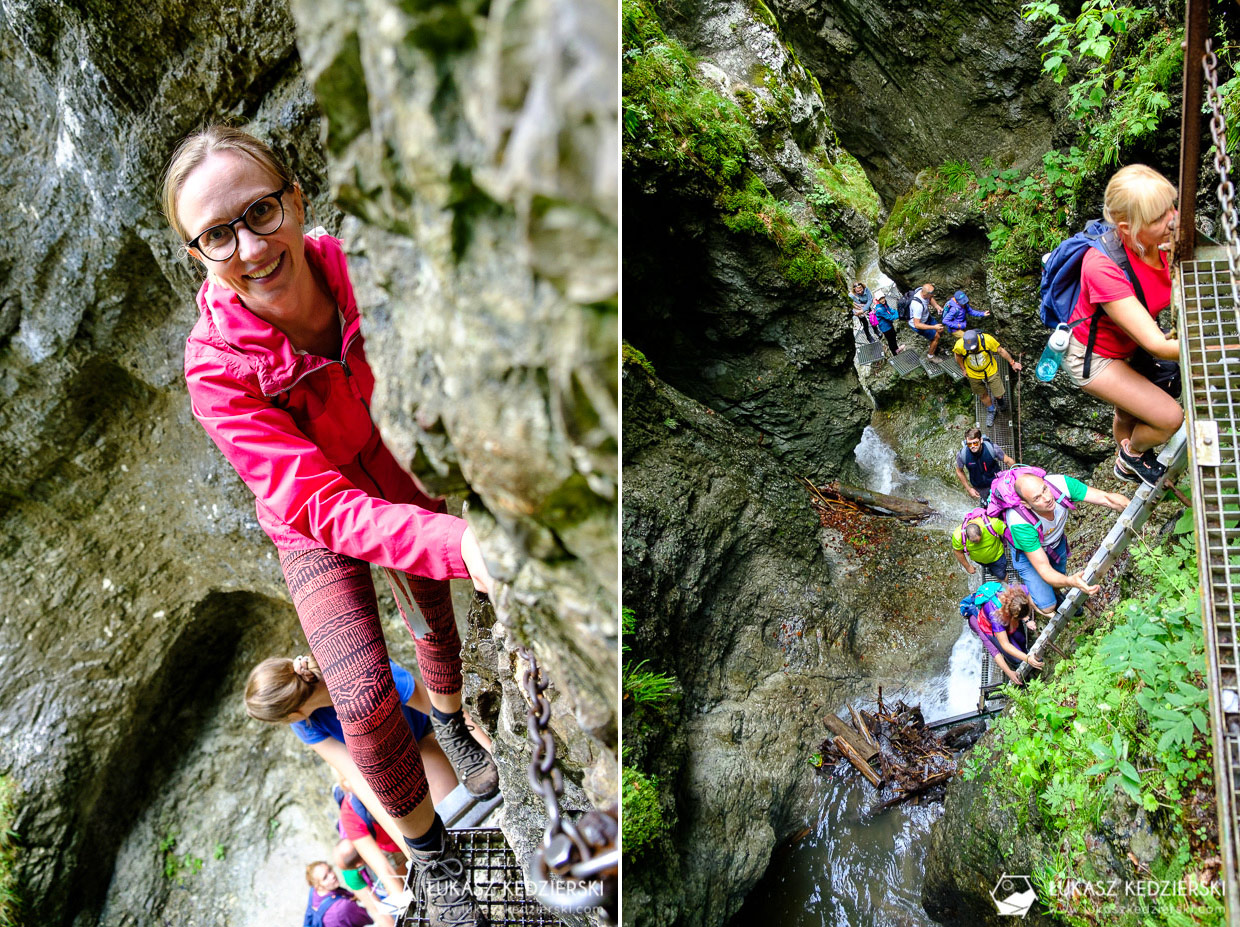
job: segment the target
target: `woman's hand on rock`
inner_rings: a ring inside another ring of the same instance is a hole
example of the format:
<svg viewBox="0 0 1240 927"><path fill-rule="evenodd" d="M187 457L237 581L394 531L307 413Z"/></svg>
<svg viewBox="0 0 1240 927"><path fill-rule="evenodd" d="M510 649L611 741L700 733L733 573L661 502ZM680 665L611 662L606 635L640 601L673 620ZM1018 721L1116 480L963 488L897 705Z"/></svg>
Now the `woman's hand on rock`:
<svg viewBox="0 0 1240 927"><path fill-rule="evenodd" d="M461 539L461 556L465 563L475 590L489 594L493 585L493 580L490 575L472 527L467 527Z"/></svg>

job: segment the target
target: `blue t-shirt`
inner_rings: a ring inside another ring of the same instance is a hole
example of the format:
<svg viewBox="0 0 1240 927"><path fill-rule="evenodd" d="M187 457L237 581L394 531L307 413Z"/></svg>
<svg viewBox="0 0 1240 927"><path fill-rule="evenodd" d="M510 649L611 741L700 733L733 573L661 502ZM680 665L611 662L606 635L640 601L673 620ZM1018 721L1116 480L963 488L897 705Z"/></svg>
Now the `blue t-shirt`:
<svg viewBox="0 0 1240 927"><path fill-rule="evenodd" d="M315 709L308 720L294 722L290 725L297 737L306 744L315 744L329 738L344 742L343 730L334 706ZM406 704L416 689L416 678L407 670L394 662L389 662L402 711L416 739L420 741L431 729L430 719L424 714L413 709Z"/></svg>

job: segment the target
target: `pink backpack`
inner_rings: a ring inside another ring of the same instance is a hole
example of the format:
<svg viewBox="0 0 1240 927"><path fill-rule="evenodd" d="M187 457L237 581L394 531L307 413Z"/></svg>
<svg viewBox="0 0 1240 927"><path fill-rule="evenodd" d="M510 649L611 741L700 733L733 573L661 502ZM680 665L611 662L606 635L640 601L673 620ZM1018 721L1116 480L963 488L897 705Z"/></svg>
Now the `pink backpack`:
<svg viewBox="0 0 1240 927"><path fill-rule="evenodd" d="M999 472L990 488L990 495L985 511L988 516L1001 518L1008 509L1016 509L1026 521L1036 528L1040 542L1043 538L1040 518L1035 514L1018 494L1015 485L1018 478L1025 475L1032 475L1046 478L1046 471L1037 467L1023 465ZM1066 493L1062 493L1052 484L1048 483L1057 500L1071 509L1076 508ZM1010 531L1005 528L1005 535L1010 541Z"/></svg>
<svg viewBox="0 0 1240 927"><path fill-rule="evenodd" d="M878 326L878 318L875 311L871 310L868 317L871 324L876 327Z"/></svg>
<svg viewBox="0 0 1240 927"><path fill-rule="evenodd" d="M1000 539L1006 543L1011 543L1010 532L1005 528L1001 535L995 534L986 508L978 507L966 513L960 525L961 539L962 544L966 543L965 530L968 524L975 519L980 519L982 530L992 536Z"/></svg>

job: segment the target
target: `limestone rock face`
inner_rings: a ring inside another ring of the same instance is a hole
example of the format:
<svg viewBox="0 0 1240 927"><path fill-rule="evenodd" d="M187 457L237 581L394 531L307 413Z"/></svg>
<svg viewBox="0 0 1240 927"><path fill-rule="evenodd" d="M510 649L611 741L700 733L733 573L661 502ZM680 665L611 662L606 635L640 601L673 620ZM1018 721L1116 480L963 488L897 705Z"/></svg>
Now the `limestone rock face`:
<svg viewBox="0 0 1240 927"><path fill-rule="evenodd" d="M799 473L834 474L848 459L871 410L851 368L851 323L842 293L793 285L781 270L779 253L768 241L727 229L713 193L681 178L634 170L625 173L626 268L625 336L650 358L664 381L740 426L747 440L769 447ZM662 10L666 29L700 59L703 78L726 96L742 102L757 138L747 165L769 191L799 215L816 222L806 201L817 185L815 170L840 150L815 81L785 42L773 19L756 16L751 6L738 0L682 4ZM874 223L852 208L834 204L822 218L834 233L830 246L847 275L855 271L852 247L874 236Z"/></svg>
<svg viewBox="0 0 1240 927"><path fill-rule="evenodd" d="M436 490L471 494L470 515L503 588L498 600L518 639L532 640L557 688L554 723L570 788L569 808L615 794L615 204L610 118L599 101L613 99L614 50L591 37L615 12L602 6L433 9L413 23L385 10L340 5L316 14L344 25L339 35L309 20L300 27L282 4L71 7L35 0L0 8L0 171L8 205L0 214L6 249L0 260L0 646L0 770L19 786L20 875L30 916L42 924L264 924L296 918L305 906L304 864L331 854L330 772L286 731L246 720L239 697L245 674L262 657L306 651L271 545L257 525L251 495L190 415L180 367L199 279L159 215L158 177L175 143L202 121L230 118L269 140L293 165L323 224L339 235L342 221L328 190L353 214L343 226L371 360L387 388L376 416L398 450ZM523 705L511 683L514 660L484 623L467 640L471 701L496 738L505 789L524 781ZM542 825L516 793L509 838L528 850ZM409 634L385 602L392 658L414 665ZM581 43L563 54L566 29ZM401 82L416 70L427 87Z"/></svg>
<svg viewBox="0 0 1240 927"><path fill-rule="evenodd" d="M616 350L616 162L615 6L614 2L435 6L423 9L385 0L334 6L299 0L293 4L302 61L326 115L325 135L333 197L353 216L344 225L377 376L375 417L397 455L426 485L441 492L468 489L476 500L469 513L503 589L498 609L517 639L532 643L550 678L565 692L573 724L590 735L573 748L589 769L586 788L600 804L616 795L616 724L615 647L617 455Z"/></svg>
<svg viewBox="0 0 1240 927"><path fill-rule="evenodd" d="M732 914L766 867L772 847L796 828L797 810L809 792L813 774L807 760L820 738L818 720L805 704L833 705L840 691L824 674L821 656L844 637L853 617L832 595L833 571L819 543L817 524L806 493L770 454L739 440L736 427L636 367L626 366L623 377L625 417L624 602L637 613L638 656L656 655L661 669L675 673L684 693L672 739L645 757L676 795L679 823L669 863L625 867L626 920L636 924L719 924Z"/></svg>
<svg viewBox="0 0 1240 927"><path fill-rule="evenodd" d="M930 6L917 3L856 0L827 4L798 0L774 0L770 6L807 69L817 77L841 144L861 162L886 204L909 188L918 172L954 159L972 160L988 155L1002 166L1025 166L1049 148L1057 130L1053 103L1063 89L1041 75L1040 29L1020 19L1020 2L989 3L970 1Z"/></svg>

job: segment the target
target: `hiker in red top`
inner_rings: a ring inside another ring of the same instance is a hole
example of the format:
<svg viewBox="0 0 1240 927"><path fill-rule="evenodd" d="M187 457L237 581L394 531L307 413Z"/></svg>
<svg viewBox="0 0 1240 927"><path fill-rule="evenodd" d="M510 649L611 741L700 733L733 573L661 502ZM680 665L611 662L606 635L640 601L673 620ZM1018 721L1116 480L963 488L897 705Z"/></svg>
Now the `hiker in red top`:
<svg viewBox="0 0 1240 927"><path fill-rule="evenodd" d="M199 317L186 343L185 371L193 413L256 497L258 521L280 552L280 562L301 623L338 715L349 755L404 839L432 924L485 924L442 821L433 808L418 744L403 716L390 666L370 571L372 564L383 567L415 643L436 737L455 767L472 792L493 794L499 786L493 760L468 733L461 708L461 649L447 579L468 578L486 593L492 582L471 529L418 487L389 452L369 414L374 381L364 350L358 310L341 242L304 232L305 198L291 170L261 140L237 129L212 125L185 138L171 159L162 184L164 213L188 253L207 273L198 297Z"/></svg>
<svg viewBox="0 0 1240 927"><path fill-rule="evenodd" d="M1063 361L1073 380L1087 392L1114 405L1113 433L1118 446L1114 474L1123 481L1157 483L1166 469L1157 462L1155 448L1168 440L1184 421L1179 401L1178 340L1167 336L1157 325L1157 314L1170 303L1171 286L1168 254L1178 218L1176 189L1165 177L1145 165L1130 165L1116 172L1106 188L1104 218L1113 225L1138 282L1136 289L1116 262L1094 248L1087 251L1082 264L1080 297L1070 320L1073 336ZM1092 353L1087 351L1091 317L1098 314Z"/></svg>

